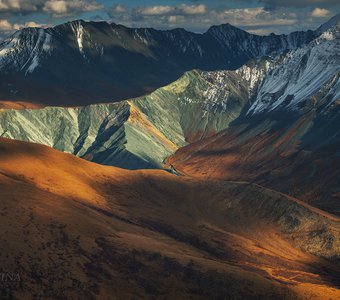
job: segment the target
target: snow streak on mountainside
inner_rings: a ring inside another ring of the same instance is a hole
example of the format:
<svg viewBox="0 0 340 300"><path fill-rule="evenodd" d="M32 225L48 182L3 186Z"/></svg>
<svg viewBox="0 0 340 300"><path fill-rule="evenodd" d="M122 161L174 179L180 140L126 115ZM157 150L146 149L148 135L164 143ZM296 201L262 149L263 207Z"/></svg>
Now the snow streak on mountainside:
<svg viewBox="0 0 340 300"><path fill-rule="evenodd" d="M132 29L119 25L102 22L86 22L79 20L46 29L33 28L20 30L0 44L0 99L37 102L48 104L68 106L90 104L97 102L111 102L143 95L172 82L189 70L200 69L208 71L237 69L250 59L280 53L289 49L296 49L311 42L319 34L315 32L297 32L287 35L256 36L228 24L213 27L203 34L195 34L182 29L163 31L151 29Z"/></svg>
<svg viewBox="0 0 340 300"><path fill-rule="evenodd" d="M39 61L49 54L52 49L51 42L52 36L43 29L28 28L17 32L10 38L1 43L0 50L0 70L5 73L18 72L23 72L27 75L33 72L39 65Z"/></svg>

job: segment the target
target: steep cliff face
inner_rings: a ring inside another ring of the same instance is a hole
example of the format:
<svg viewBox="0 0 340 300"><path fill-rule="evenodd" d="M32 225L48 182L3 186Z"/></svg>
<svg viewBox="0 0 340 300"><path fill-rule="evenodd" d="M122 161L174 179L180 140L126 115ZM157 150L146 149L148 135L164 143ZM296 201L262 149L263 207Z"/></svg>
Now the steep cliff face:
<svg viewBox="0 0 340 300"><path fill-rule="evenodd" d="M117 101L143 95L174 81L185 72L194 69L211 70L236 69L252 58L298 48L312 41L318 34L311 31L278 36L272 35L265 37L253 35L230 25L215 26L203 34L195 34L182 29L167 31L160 31L152 29L134 29L104 22L86 22L80 20L47 29L31 28L20 30L0 44L0 99L43 103L47 105L64 105L68 106Z"/></svg>
<svg viewBox="0 0 340 300"><path fill-rule="evenodd" d="M209 72L193 71L185 74L181 79L166 87L158 90L149 96L135 99L134 103L167 137L181 146L201 139L207 137L228 127L230 123L238 117L243 109L248 104L249 94L248 83L240 77L237 73L230 71Z"/></svg>
<svg viewBox="0 0 340 300"><path fill-rule="evenodd" d="M165 139L164 140L151 128L143 127L143 116L136 116L135 112L131 112L131 107L128 102L116 104L96 105L78 108L64 108L50 107L38 110L14 110L2 112L1 117L2 136L27 141L48 145L62 151L74 154L99 163L108 164L130 168L140 167L145 168L153 166L160 167L163 159L169 154L174 152L177 148ZM137 143L141 146L136 150L133 145Z"/></svg>

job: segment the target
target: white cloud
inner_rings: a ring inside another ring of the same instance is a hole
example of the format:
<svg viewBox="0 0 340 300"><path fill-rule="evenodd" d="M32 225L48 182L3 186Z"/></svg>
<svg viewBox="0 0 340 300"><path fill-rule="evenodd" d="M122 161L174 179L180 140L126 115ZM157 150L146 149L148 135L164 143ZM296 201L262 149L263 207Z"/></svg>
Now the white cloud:
<svg viewBox="0 0 340 300"><path fill-rule="evenodd" d="M331 14L331 12L329 10L321 8L315 8L311 13L311 15L312 17L321 18L329 17Z"/></svg>
<svg viewBox="0 0 340 300"><path fill-rule="evenodd" d="M164 15L171 16L177 16L184 15L191 16L204 14L208 11L206 6L202 4L198 5L191 5L181 4L183 5L173 6L153 6L141 7L134 9L135 14L139 14L143 16L166 16Z"/></svg>
<svg viewBox="0 0 340 300"><path fill-rule="evenodd" d="M244 9L230 9L224 11L224 16L219 14L218 19L224 19L233 25L238 26L282 26L293 25L297 23L298 21L296 14L289 14L277 12L276 13L267 11L263 8L246 8Z"/></svg>
<svg viewBox="0 0 340 300"><path fill-rule="evenodd" d="M7 16L21 14L28 14L36 12L44 12L49 13L55 17L64 16L71 16L79 14L85 12L97 10L103 8L103 5L98 3L96 0L0 0L0 13L5 14Z"/></svg>
<svg viewBox="0 0 340 300"><path fill-rule="evenodd" d="M178 16L169 16L168 19L169 24L177 24L178 20Z"/></svg>
<svg viewBox="0 0 340 300"><path fill-rule="evenodd" d="M129 10L123 5L119 4L114 7L114 11L119 14L124 13L125 13Z"/></svg>
<svg viewBox="0 0 340 300"><path fill-rule="evenodd" d="M55 17L59 17L70 16L78 14L84 12L94 11L103 8L103 5L96 2L97 1L75 0L70 1L68 0L50 0L45 3L43 7L43 11L44 11L51 14Z"/></svg>
<svg viewBox="0 0 340 300"><path fill-rule="evenodd" d="M4 19L5 20L0 20L0 31L5 32L7 32L13 30L13 26L12 25L9 21Z"/></svg>
<svg viewBox="0 0 340 300"><path fill-rule="evenodd" d="M0 0L0 10L13 9L19 9L21 6L21 1L19 0Z"/></svg>
<svg viewBox="0 0 340 300"><path fill-rule="evenodd" d="M207 11L207 7L205 5L201 4L202 5L184 5L180 6L180 10L182 10L185 15L196 15L205 14Z"/></svg>
<svg viewBox="0 0 340 300"><path fill-rule="evenodd" d="M48 1L44 6L43 10L50 13L61 14L65 14L68 10L67 4L66 1Z"/></svg>
<svg viewBox="0 0 340 300"><path fill-rule="evenodd" d="M26 27L37 27L44 28L50 26L49 24L40 24L33 21L29 21L31 22L27 22L23 25L21 25L21 28Z"/></svg>
<svg viewBox="0 0 340 300"><path fill-rule="evenodd" d="M289 8L306 8L318 6L329 7L334 7L339 6L339 0L257 0L258 3L263 3L267 8L274 9L282 7ZM254 2L253 0L237 0L240 1L249 3Z"/></svg>
<svg viewBox="0 0 340 300"><path fill-rule="evenodd" d="M40 24L33 21L28 22L20 24L21 23L11 23L9 20L5 19L0 19L0 34L4 34L7 35L12 33L23 28L32 27L46 27L51 26L48 24Z"/></svg>
<svg viewBox="0 0 340 300"><path fill-rule="evenodd" d="M28 1L22 0L0 0L0 12L19 12L25 13L30 11L31 12L37 11L39 5L41 5L46 1L40 0L32 0Z"/></svg>
<svg viewBox="0 0 340 300"><path fill-rule="evenodd" d="M142 15L147 16L154 16L165 15L173 12L175 8L170 6L149 6L151 7L140 8L136 11Z"/></svg>

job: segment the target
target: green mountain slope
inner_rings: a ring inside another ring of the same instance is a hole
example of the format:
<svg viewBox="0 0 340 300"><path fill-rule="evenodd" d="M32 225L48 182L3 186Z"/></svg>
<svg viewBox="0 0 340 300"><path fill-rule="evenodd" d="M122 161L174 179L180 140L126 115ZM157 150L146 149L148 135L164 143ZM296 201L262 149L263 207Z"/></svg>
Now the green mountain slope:
<svg viewBox="0 0 340 300"><path fill-rule="evenodd" d="M163 162L166 157L175 152L178 148L212 135L228 127L229 123L238 117L249 99L249 83L237 73L232 71L204 72L194 70L186 73L177 81L170 85L159 89L147 96L112 104L103 104L72 108L50 107L40 109L2 110L0 114L0 136L25 141L48 145L56 149L77 155L101 164L112 165L131 169L163 167Z"/></svg>

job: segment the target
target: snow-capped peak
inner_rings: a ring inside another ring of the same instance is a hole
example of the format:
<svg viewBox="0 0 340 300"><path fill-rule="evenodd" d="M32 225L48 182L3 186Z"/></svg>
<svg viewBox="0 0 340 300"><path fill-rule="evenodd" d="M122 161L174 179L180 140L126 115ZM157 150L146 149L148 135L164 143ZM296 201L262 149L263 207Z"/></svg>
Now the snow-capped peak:
<svg viewBox="0 0 340 300"><path fill-rule="evenodd" d="M299 111L305 108L315 108L323 104L329 105L340 98L338 75L340 71L340 39L338 27L332 27L326 31L314 41L307 45L296 50L292 50L287 53L279 66L271 71L264 80L257 94L256 99L248 112L252 114L280 109Z"/></svg>
<svg viewBox="0 0 340 300"><path fill-rule="evenodd" d="M321 35L316 39L316 43L319 43L321 39L322 40L332 40L339 39L340 37L340 16L339 19L337 23L332 22L330 22L336 24L326 29L328 30L323 31Z"/></svg>
<svg viewBox="0 0 340 300"><path fill-rule="evenodd" d="M327 22L320 26L316 31L319 34L321 34L325 32L334 27L339 27L340 25L340 13L334 16Z"/></svg>

